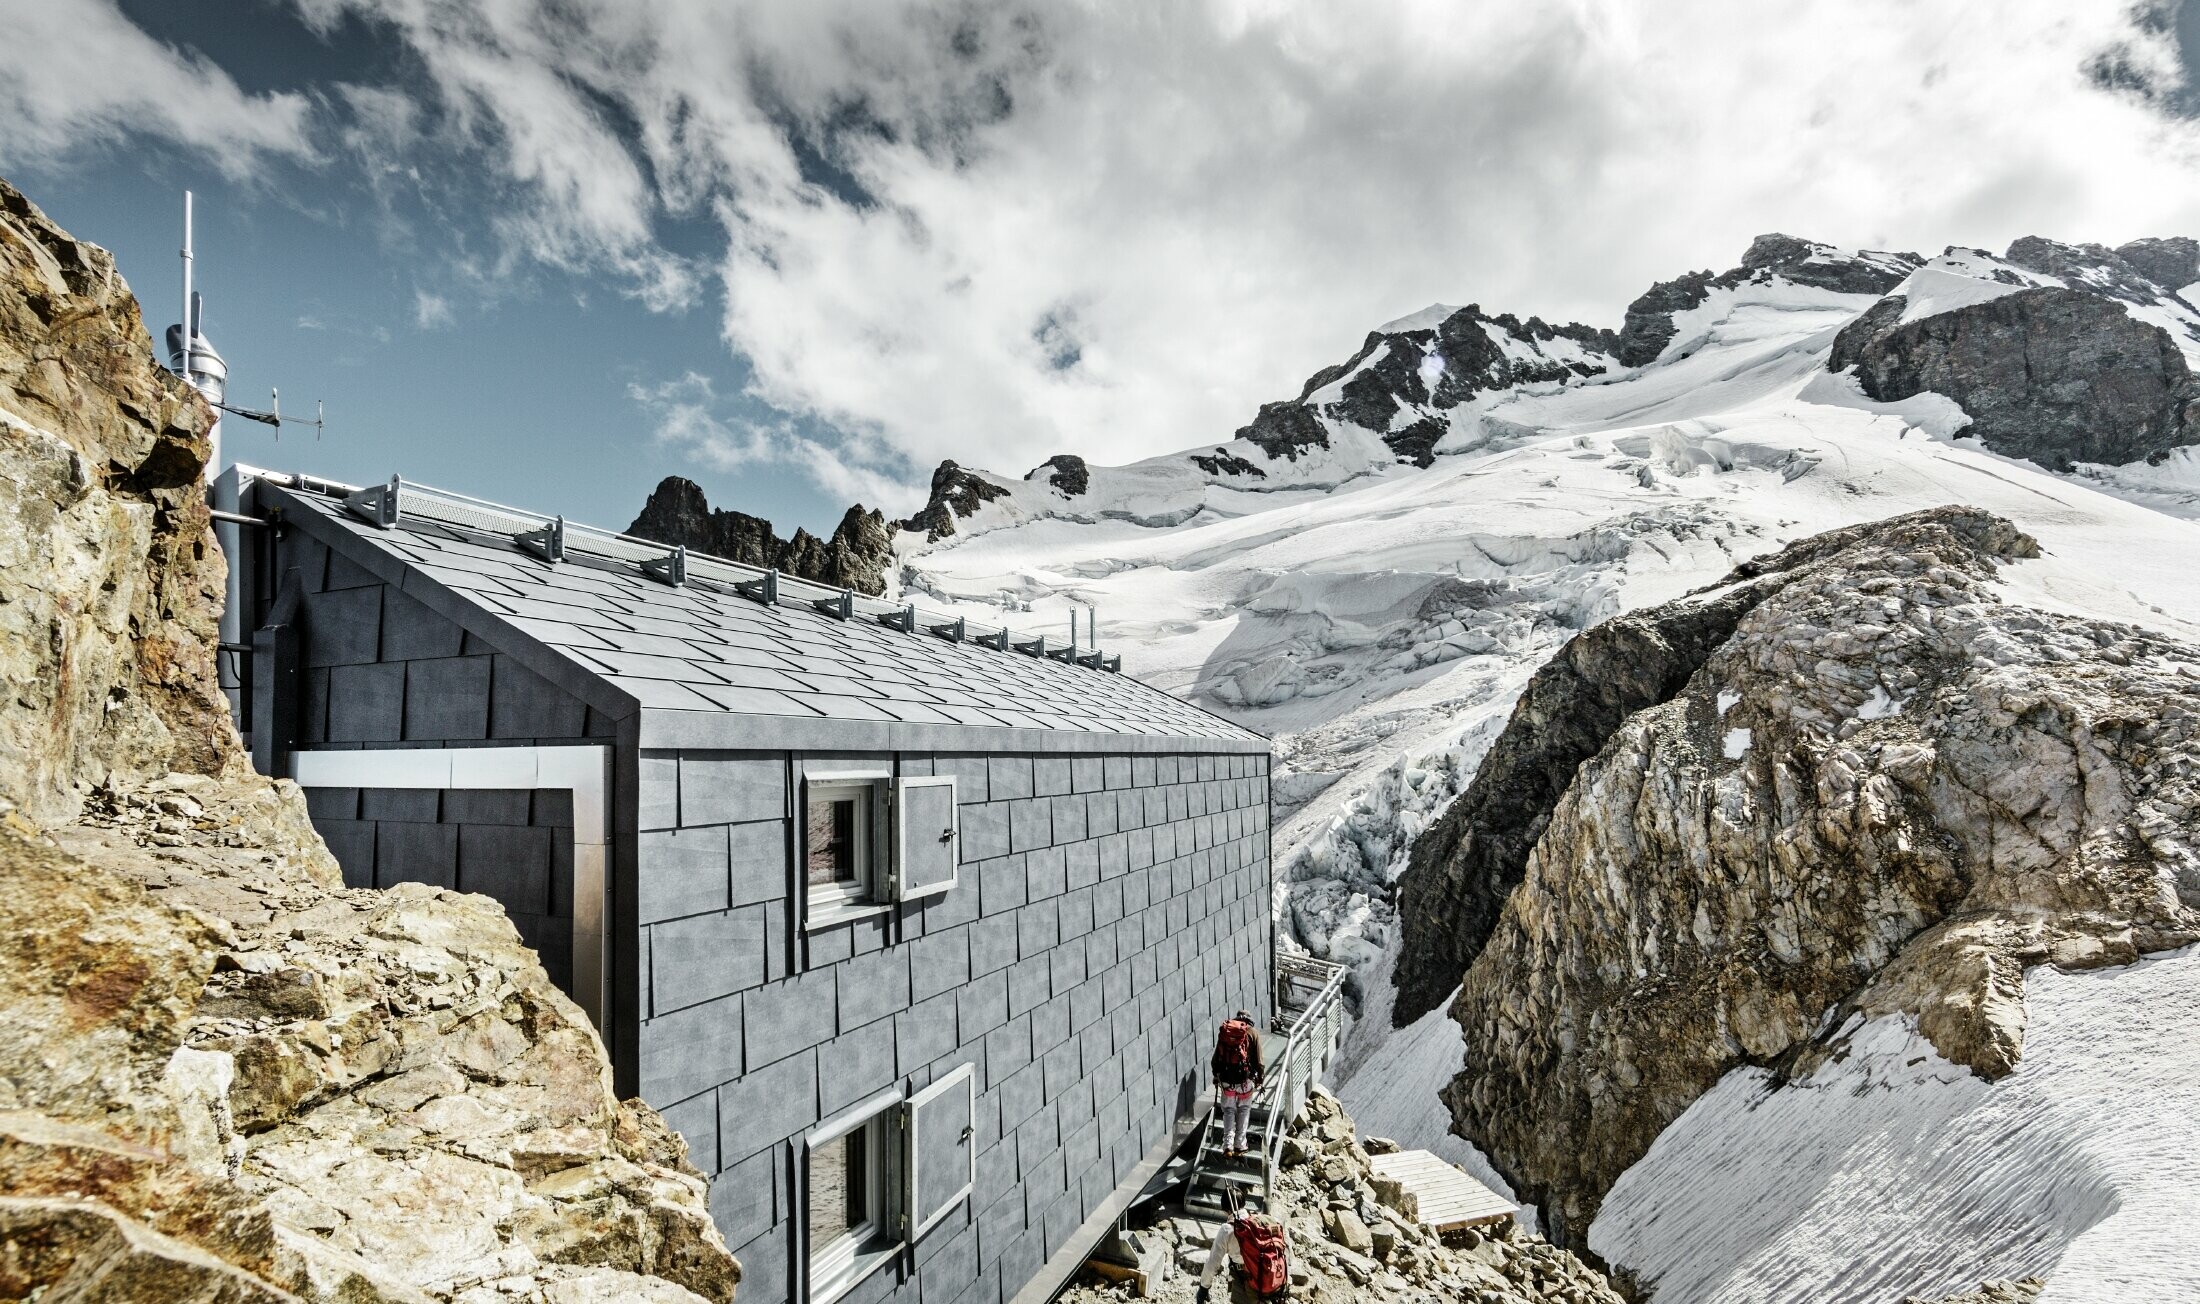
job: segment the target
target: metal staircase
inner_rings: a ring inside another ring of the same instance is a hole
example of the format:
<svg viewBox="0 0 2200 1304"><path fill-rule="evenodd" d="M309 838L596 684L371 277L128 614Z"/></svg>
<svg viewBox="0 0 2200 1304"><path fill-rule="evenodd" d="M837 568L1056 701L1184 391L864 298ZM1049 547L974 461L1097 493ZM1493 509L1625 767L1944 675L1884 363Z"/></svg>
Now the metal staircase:
<svg viewBox="0 0 2200 1304"><path fill-rule="evenodd" d="M1345 967L1303 956L1278 954L1274 959L1276 989L1271 1033L1285 1036L1281 1053L1268 1056L1266 1080L1255 1097L1247 1135L1254 1148L1234 1159L1224 1153L1224 1130L1219 1110L1211 1108L1202 1124L1183 1199L1184 1210L1194 1216L1227 1219L1235 1208L1266 1207L1288 1129L1303 1113L1313 1089L1331 1063L1340 1038L1344 1017L1342 995Z"/></svg>

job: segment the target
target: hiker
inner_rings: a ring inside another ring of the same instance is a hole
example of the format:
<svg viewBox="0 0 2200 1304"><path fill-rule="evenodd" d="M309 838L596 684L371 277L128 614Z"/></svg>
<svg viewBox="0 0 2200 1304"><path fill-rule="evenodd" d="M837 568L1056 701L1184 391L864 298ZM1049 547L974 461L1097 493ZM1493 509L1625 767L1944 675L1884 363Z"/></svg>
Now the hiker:
<svg viewBox="0 0 2200 1304"><path fill-rule="evenodd" d="M1246 1152L1253 1098L1265 1077L1260 1042L1249 1012L1242 1009L1221 1025L1210 1065L1225 1133L1225 1152L1231 1159Z"/></svg>
<svg viewBox="0 0 2200 1304"><path fill-rule="evenodd" d="M1231 1265L1230 1298L1233 1304L1280 1300L1286 1295L1289 1282L1285 1230L1280 1222L1262 1213L1246 1212L1235 1216L1220 1228L1208 1254L1196 1292L1197 1304L1210 1304L1212 1280L1228 1261Z"/></svg>

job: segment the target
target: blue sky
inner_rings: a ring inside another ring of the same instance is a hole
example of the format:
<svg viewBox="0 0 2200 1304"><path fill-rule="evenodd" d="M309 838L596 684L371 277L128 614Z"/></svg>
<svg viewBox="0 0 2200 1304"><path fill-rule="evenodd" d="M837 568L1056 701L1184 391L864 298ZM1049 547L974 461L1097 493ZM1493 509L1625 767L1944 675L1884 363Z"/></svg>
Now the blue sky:
<svg viewBox="0 0 2200 1304"><path fill-rule="evenodd" d="M280 387L286 412L310 417L316 397L328 405L326 434L226 421L224 458L368 483L394 473L621 528L662 476L680 473L709 482L715 500L794 524L830 529L848 503L793 467L765 466L720 473L653 437L653 416L629 391L698 373L738 397L748 371L719 338L710 288L683 310L653 311L604 274L521 265L488 288L453 279L450 262L488 253L485 235L467 213L472 182L455 166L435 196L381 195L340 163L316 167L271 158L247 177L231 178L206 154L133 135L54 160L9 167L5 174L74 234L113 249L156 334L178 316L181 191L195 192L195 266L209 334L230 364L232 401L265 409L271 387ZM401 45L357 19L344 22L326 39L259 0L132 1L122 11L155 38L198 48L251 93L309 92L339 80L418 77ZM695 254L706 235L666 220L656 237Z"/></svg>
<svg viewBox="0 0 2200 1304"><path fill-rule="evenodd" d="M942 456L1015 474L1062 450L1110 463L1218 441L1382 321L1439 300L1609 324L1651 279L1731 263L1751 236L1770 229L1864 247L1995 246L2026 233L2102 241L2200 232L2200 108L2190 52L2200 48L2200 3L2072 6L2061 0L1687 0L1647 13L1624 0L1506 6L1390 0L1343 8L1284 0L1078 3L702 0L0 0L14 38L0 53L0 171L75 233L113 248L157 329L174 317L180 191L198 193L198 276L237 401L258 405L279 384L289 412L328 402L327 437L228 422L230 457L366 482L392 473L617 526L664 474L691 475L721 504L820 530L854 498L906 512Z"/></svg>

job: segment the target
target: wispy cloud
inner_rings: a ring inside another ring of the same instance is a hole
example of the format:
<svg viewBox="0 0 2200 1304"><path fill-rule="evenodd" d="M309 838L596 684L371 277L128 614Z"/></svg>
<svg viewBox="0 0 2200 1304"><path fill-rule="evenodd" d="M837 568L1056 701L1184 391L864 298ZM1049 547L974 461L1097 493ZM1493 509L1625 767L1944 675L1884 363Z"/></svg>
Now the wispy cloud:
<svg viewBox="0 0 2200 1304"><path fill-rule="evenodd" d="M452 308L447 298L439 294L416 288L414 293L415 305L415 325L424 332L449 328L455 320Z"/></svg>
<svg viewBox="0 0 2200 1304"><path fill-rule="evenodd" d="M301 94L246 94L227 73L198 54L159 43L130 21L112 0L10 0L0 6L6 36L0 50L0 165L59 161L78 151L140 133L163 138L197 151L231 177L246 177L267 157L312 157L310 103Z"/></svg>
<svg viewBox="0 0 2200 1304"><path fill-rule="evenodd" d="M656 440L681 449L703 466L731 473L769 465L795 467L839 499L865 503L898 515L913 511L925 499L904 476L885 473L850 459L841 446L800 433L794 420L784 418L763 422L726 415L726 403L710 378L693 371L671 380L629 383L628 394L653 422Z"/></svg>

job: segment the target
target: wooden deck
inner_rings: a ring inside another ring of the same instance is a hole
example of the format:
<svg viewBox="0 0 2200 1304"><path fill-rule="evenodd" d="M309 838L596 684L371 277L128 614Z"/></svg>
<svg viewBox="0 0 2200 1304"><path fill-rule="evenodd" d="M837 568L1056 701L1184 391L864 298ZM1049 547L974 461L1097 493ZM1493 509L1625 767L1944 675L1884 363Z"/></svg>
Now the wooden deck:
<svg viewBox="0 0 2200 1304"><path fill-rule="evenodd" d="M1518 1209L1472 1177L1427 1150L1406 1150L1370 1158L1375 1174L1398 1181L1416 1199L1419 1222L1440 1232L1449 1232L1514 1216Z"/></svg>

